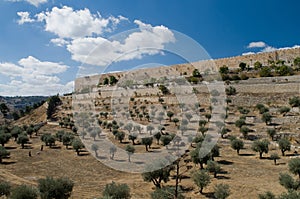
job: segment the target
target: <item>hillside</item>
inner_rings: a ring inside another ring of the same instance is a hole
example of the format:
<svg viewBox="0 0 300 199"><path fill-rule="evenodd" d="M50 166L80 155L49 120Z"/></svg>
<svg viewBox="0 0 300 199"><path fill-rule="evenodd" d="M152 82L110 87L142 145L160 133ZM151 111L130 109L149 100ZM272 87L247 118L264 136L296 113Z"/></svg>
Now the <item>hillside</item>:
<svg viewBox="0 0 300 199"><path fill-rule="evenodd" d="M28 115L17 120L13 125L31 125L44 124L32 137L23 150L12 138L5 146L11 153L10 158L6 158L0 166L0 179L8 181L14 185L25 183L37 185L37 179L49 176L70 178L75 184L71 198L95 198L101 196L106 184L111 182L126 183L130 188L132 198L149 198L155 187L152 182L145 182L139 172L144 171L160 160L170 164L179 157L179 186L185 198L213 198L214 186L222 183L230 186L230 199L243 198L258 198L258 194L270 191L277 195L286 192L285 188L279 184L279 174L288 171L295 180L297 176L290 173L288 167L290 160L298 157L300 146L300 114L299 110L300 104L299 94L300 76L297 68L293 68L293 75L279 75L280 69L285 65L280 62L283 54L290 59L287 67L294 67L292 61L298 54L299 48L292 51L277 52L233 58L236 62L228 61L229 69L225 75L232 77L246 75L246 79L219 81L225 74L219 74L219 68L223 66L216 65L209 71L196 64L190 64L131 71L124 73L113 73L100 76L85 77L76 80L76 93L61 97L62 103L53 115L54 120L50 122L46 120L47 103L34 110ZM200 170L202 162L204 168L208 169L208 164L192 154L206 143L213 143L213 150L201 158L214 160L221 168L215 177L210 171L211 182L200 195L198 188L193 181L193 172ZM85 145L78 156L70 145L68 149L57 139L53 147L44 146L41 152L41 145L46 145L41 140L41 136L48 133L53 135L62 130L80 139ZM258 60L268 65L249 70L236 70L241 62L250 63ZM254 142L268 140L267 153L262 153L262 159L254 149ZM290 143L290 147L282 157L278 142L283 137ZM168 182L162 182L162 186L176 186L176 172L173 168ZM231 147L231 142L236 139L241 140L244 144L239 153ZM132 143L130 136L137 136L133 145L135 152L129 157L126 149L128 144ZM104 79L113 75L118 78L118 82L110 85L102 83ZM260 77L260 70L266 67L270 68L270 77ZM153 141L150 146L145 148L143 138L152 137ZM274 55L278 62L265 63L262 59L270 59L270 55ZM272 156L275 152L280 156L275 166ZM112 159L112 146L118 147ZM269 129L273 129L276 134L270 137ZM95 154L93 146L98 146ZM158 133L161 138L156 139ZM30 150L32 157L28 156Z"/></svg>

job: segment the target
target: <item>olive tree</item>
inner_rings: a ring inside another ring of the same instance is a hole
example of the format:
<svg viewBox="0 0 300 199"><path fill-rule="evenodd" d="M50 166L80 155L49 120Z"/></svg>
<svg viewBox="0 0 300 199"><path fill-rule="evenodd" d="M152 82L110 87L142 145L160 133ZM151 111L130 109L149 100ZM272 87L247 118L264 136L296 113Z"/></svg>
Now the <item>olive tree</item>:
<svg viewBox="0 0 300 199"><path fill-rule="evenodd" d="M280 149L282 153L282 156L285 156L285 151L290 151L291 147L291 145L290 141L284 138L283 138L279 140L278 143Z"/></svg>
<svg viewBox="0 0 300 199"><path fill-rule="evenodd" d="M172 167L168 166L166 167L152 171L146 172L143 173L142 176L144 180L145 181L149 182L153 182L156 188L161 188L161 183L164 182L166 182L165 183L169 181L170 174L171 168Z"/></svg>
<svg viewBox="0 0 300 199"><path fill-rule="evenodd" d="M269 158L273 160L275 165L277 164L277 160L280 159L279 155L277 153L273 153L269 156L271 157Z"/></svg>
<svg viewBox="0 0 300 199"><path fill-rule="evenodd" d="M148 148L150 148L152 144L153 140L153 137L145 137L143 138L142 138L141 142L144 146L145 144L146 151L148 152L149 151Z"/></svg>
<svg viewBox="0 0 300 199"><path fill-rule="evenodd" d="M84 149L84 146L82 142L80 142L82 141L78 139L74 139L72 142L72 146L73 148L76 152L79 157L80 153L80 152L83 147Z"/></svg>
<svg viewBox="0 0 300 199"><path fill-rule="evenodd" d="M3 146L0 146L0 165L2 162L3 158L5 158L9 156L10 155L10 151L9 153Z"/></svg>
<svg viewBox="0 0 300 199"><path fill-rule="evenodd" d="M11 186L8 182L2 181L0 183L0 199L3 195L4 196L8 197L10 193L11 189Z"/></svg>
<svg viewBox="0 0 300 199"><path fill-rule="evenodd" d="M129 163L131 160L130 159L131 155L135 152L135 149L133 145L128 145L127 144L126 149L128 155L128 159Z"/></svg>
<svg viewBox="0 0 300 199"><path fill-rule="evenodd" d="M73 188L74 184L70 179L66 178L59 178L55 179L51 177L47 177L44 179L39 179L38 182L38 188L42 199L54 199L52 198L66 199L71 197L71 195Z"/></svg>
<svg viewBox="0 0 300 199"><path fill-rule="evenodd" d="M210 172L212 172L214 174L214 178L216 178L218 173L221 171L221 167L220 166L217 162L209 160L207 163L207 165L206 169Z"/></svg>
<svg viewBox="0 0 300 199"><path fill-rule="evenodd" d="M268 153L268 151L269 141L265 139L263 140L257 140L253 142L252 146L252 150L259 153L259 156L261 160L262 158L262 154L264 153Z"/></svg>
<svg viewBox="0 0 300 199"><path fill-rule="evenodd" d="M299 176L299 180L300 178L300 158L296 157L298 158L294 158L290 160L288 164L289 168L289 171L294 174Z"/></svg>
<svg viewBox="0 0 300 199"><path fill-rule="evenodd" d="M241 140L237 139L233 139L231 142L231 145L232 149L236 150L238 155L239 155L239 152L242 148L243 150L244 144L245 143Z"/></svg>
<svg viewBox="0 0 300 199"><path fill-rule="evenodd" d="M202 195L203 192L203 189L207 186L209 185L210 181L210 177L205 170L199 170L201 171L197 171L192 174L192 178L195 184L199 187L199 191Z"/></svg>

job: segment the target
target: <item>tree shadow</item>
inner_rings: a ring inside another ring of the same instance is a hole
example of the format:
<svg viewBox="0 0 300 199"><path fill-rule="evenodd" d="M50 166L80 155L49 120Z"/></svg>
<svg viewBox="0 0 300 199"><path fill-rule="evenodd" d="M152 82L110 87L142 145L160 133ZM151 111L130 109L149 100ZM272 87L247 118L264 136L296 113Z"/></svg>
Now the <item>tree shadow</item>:
<svg viewBox="0 0 300 199"><path fill-rule="evenodd" d="M5 146L5 149L9 150L16 149L18 148L14 146Z"/></svg>
<svg viewBox="0 0 300 199"><path fill-rule="evenodd" d="M245 153L241 154L238 155L241 156L243 157L243 156L247 157L251 156L255 156L255 154Z"/></svg>
<svg viewBox="0 0 300 199"><path fill-rule="evenodd" d="M23 150L24 149L33 149L33 147L31 146L24 146Z"/></svg>
<svg viewBox="0 0 300 199"><path fill-rule="evenodd" d="M218 175L217 174L216 179L232 179L230 177L222 175Z"/></svg>
<svg viewBox="0 0 300 199"><path fill-rule="evenodd" d="M78 156L86 156L91 155L89 153L81 152L80 153Z"/></svg>
<svg viewBox="0 0 300 199"><path fill-rule="evenodd" d="M113 159L117 162L126 162L128 160L123 160Z"/></svg>
<svg viewBox="0 0 300 199"><path fill-rule="evenodd" d="M207 198L216 198L214 196L214 192L206 192L201 194Z"/></svg>
<svg viewBox="0 0 300 199"><path fill-rule="evenodd" d="M0 165L9 165L17 163L16 161L8 161L10 162L6 161L2 161L2 163L0 163Z"/></svg>
<svg viewBox="0 0 300 199"><path fill-rule="evenodd" d="M50 149L61 149L63 147L59 146L54 146L50 147Z"/></svg>
<svg viewBox="0 0 300 199"><path fill-rule="evenodd" d="M232 165L233 163L233 162L225 160L221 160L217 161L219 164L228 165Z"/></svg>
<svg viewBox="0 0 300 199"><path fill-rule="evenodd" d="M141 165L145 163L141 161L135 161L137 162L132 162L139 165Z"/></svg>

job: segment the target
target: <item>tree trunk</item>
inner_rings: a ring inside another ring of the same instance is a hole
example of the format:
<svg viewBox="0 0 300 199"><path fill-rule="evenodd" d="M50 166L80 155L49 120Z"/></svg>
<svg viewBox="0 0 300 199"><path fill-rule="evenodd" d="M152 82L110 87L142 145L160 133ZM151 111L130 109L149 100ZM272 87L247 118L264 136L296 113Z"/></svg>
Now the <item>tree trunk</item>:
<svg viewBox="0 0 300 199"><path fill-rule="evenodd" d="M148 151L148 146L146 145L145 145L147 153Z"/></svg>
<svg viewBox="0 0 300 199"><path fill-rule="evenodd" d="M0 165L2 162L2 156L0 156Z"/></svg>
<svg viewBox="0 0 300 199"><path fill-rule="evenodd" d="M237 149L237 155L239 155L239 153L240 149Z"/></svg>
<svg viewBox="0 0 300 199"><path fill-rule="evenodd" d="M203 194L203 187L200 188L200 193Z"/></svg>
<svg viewBox="0 0 300 199"><path fill-rule="evenodd" d="M282 151L282 156L285 156L284 152L285 154L285 152L282 148L281 153Z"/></svg>
<svg viewBox="0 0 300 199"><path fill-rule="evenodd" d="M262 154L264 153L261 152L259 154L261 160L262 158Z"/></svg>
<svg viewBox="0 0 300 199"><path fill-rule="evenodd" d="M274 159L274 163L276 166L276 159Z"/></svg>
<svg viewBox="0 0 300 199"><path fill-rule="evenodd" d="M178 183L179 177L179 160L177 160L176 165L176 174L175 189L175 199L177 199L178 195L178 187L179 181Z"/></svg>
<svg viewBox="0 0 300 199"><path fill-rule="evenodd" d="M76 150L77 154L78 157L80 154L80 150Z"/></svg>

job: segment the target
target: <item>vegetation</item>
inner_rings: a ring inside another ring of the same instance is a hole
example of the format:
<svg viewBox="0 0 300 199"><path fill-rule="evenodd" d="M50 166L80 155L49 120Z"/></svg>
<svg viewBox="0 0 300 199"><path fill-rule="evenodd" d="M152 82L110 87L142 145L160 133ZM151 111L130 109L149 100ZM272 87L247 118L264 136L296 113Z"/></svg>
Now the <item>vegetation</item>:
<svg viewBox="0 0 300 199"><path fill-rule="evenodd" d="M210 181L210 177L205 170L199 170L201 171L197 171L192 174L192 178L195 184L199 187L199 191L202 195L203 192L203 189L207 186L209 185Z"/></svg>
<svg viewBox="0 0 300 199"><path fill-rule="evenodd" d="M291 145L290 141L284 138L283 138L279 140L278 144L280 149L282 153L282 157L283 156L285 155L285 151L290 151L291 147Z"/></svg>
<svg viewBox="0 0 300 199"><path fill-rule="evenodd" d="M239 155L239 152L242 148L243 150L244 144L245 143L241 140L237 139L233 139L231 142L231 145L232 149L236 150L238 155Z"/></svg>
<svg viewBox="0 0 300 199"><path fill-rule="evenodd" d="M8 182L2 181L0 183L0 199L3 195L4 196L8 197L10 195L11 187L11 186Z"/></svg>
<svg viewBox="0 0 300 199"><path fill-rule="evenodd" d="M262 154L264 153L268 153L268 151L269 141L265 139L263 140L257 140L253 142L252 146L252 150L259 153L259 156L261 160L262 158Z"/></svg>
<svg viewBox="0 0 300 199"><path fill-rule="evenodd" d="M225 184L217 184L216 186L215 184L214 191L214 195L216 199L225 199L229 197L230 193L229 185Z"/></svg>
<svg viewBox="0 0 300 199"><path fill-rule="evenodd" d="M18 186L12 190L10 197L10 199L37 199L38 197L38 190L35 188L31 186L25 185L20 185Z"/></svg>
<svg viewBox="0 0 300 199"><path fill-rule="evenodd" d="M130 199L130 189L127 184L118 184L114 182L113 182L106 185L104 190L102 194L103 194L104 198L119 199Z"/></svg>
<svg viewBox="0 0 300 199"><path fill-rule="evenodd" d="M70 198L73 188L74 184L70 179L66 178L61 178L55 179L51 177L47 177L44 179L39 179L38 182L38 188L42 199L51 199L55 198L64 199Z"/></svg>
<svg viewBox="0 0 300 199"><path fill-rule="evenodd" d="M145 181L149 182L153 182L156 188L161 188L161 183L164 182L166 182L165 183L169 181L169 179L171 168L172 167L168 166L157 170L143 173L142 176L144 180Z"/></svg>

